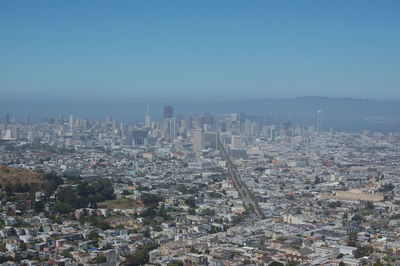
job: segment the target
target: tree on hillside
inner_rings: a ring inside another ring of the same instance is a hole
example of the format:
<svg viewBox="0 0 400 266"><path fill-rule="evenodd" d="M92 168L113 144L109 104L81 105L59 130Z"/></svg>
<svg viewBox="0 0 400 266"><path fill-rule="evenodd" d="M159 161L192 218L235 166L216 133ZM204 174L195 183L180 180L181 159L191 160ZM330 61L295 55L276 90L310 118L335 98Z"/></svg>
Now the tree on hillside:
<svg viewBox="0 0 400 266"><path fill-rule="evenodd" d="M59 202L57 202L53 205L52 210L53 212L57 212L62 214L66 214L71 212L74 211L74 208L70 205L67 203Z"/></svg>

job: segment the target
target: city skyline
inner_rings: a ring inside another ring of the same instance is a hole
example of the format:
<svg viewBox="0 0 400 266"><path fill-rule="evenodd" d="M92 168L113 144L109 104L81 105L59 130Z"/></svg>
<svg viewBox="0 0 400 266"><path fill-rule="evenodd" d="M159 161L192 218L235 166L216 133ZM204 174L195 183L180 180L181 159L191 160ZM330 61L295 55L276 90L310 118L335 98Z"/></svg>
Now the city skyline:
<svg viewBox="0 0 400 266"><path fill-rule="evenodd" d="M78 101L9 101L0 98L0 114L9 113L11 118L15 118L18 121L24 121L28 115L32 122L39 122L52 117L56 118L60 115L67 116L71 114L90 119L101 120L108 116L116 117L119 121L129 124L143 122L143 118L148 109L150 114L147 125L154 119L160 119L164 117L164 106L173 105L173 113L181 117L189 113L196 114L209 113L213 115L220 115L226 113L244 113L251 116L259 116L267 119L298 124L304 126L315 126L316 122L315 112L319 110L323 112L322 128L352 132L358 132L362 130L371 130L375 132L394 132L399 130L400 101L381 101L347 98L305 97L300 98L278 99L260 99L236 101L147 101L143 102L137 101L93 101L82 99Z"/></svg>
<svg viewBox="0 0 400 266"><path fill-rule="evenodd" d="M8 265L64 264L69 266L84 265L149 265L251 265L279 266L304 264L311 265L380 265L379 261L399 263L400 244L395 233L399 230L400 200L399 162L400 148L398 129L388 135L367 130L355 133L339 132L325 129L326 111L311 111L314 124L306 127L238 113L227 113L216 116L206 113L180 117L172 104L163 106L159 119L151 119L151 108L143 108L141 124L126 125L110 115L98 121L72 115L50 118L43 122L15 122L12 114L4 114L4 123L0 123L0 197L2 250L0 260Z"/></svg>

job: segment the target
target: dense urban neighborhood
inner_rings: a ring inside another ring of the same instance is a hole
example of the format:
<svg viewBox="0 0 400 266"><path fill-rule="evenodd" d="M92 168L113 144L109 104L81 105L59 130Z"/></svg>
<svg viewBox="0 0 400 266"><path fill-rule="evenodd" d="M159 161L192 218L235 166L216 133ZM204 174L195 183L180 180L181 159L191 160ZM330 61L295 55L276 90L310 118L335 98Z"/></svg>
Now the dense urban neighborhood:
<svg viewBox="0 0 400 266"><path fill-rule="evenodd" d="M316 123L310 127L297 126L285 121L271 121L262 117L239 114L174 116L173 106L165 106L161 121L153 121L148 108L143 123L130 125L118 121L113 117L107 117L105 121L93 121L75 116L51 118L39 123L32 123L28 117L22 121L17 121L6 114L0 128L0 265L213 265L400 265L400 133L383 134L367 131L352 133L322 130L323 112L315 111Z"/></svg>

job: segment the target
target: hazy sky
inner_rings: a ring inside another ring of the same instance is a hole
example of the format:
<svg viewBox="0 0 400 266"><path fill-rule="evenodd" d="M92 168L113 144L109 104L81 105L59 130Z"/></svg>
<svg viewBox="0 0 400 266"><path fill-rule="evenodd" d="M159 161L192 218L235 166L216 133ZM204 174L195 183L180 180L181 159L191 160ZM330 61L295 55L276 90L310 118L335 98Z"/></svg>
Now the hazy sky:
<svg viewBox="0 0 400 266"><path fill-rule="evenodd" d="M253 0L205 0L163 1L43 0L32 1L2 0L0 4L0 90L2 96L33 98L42 98L145 99L230 99L311 96L329 96L385 99L400 98L400 1L332 0L257 1Z"/></svg>

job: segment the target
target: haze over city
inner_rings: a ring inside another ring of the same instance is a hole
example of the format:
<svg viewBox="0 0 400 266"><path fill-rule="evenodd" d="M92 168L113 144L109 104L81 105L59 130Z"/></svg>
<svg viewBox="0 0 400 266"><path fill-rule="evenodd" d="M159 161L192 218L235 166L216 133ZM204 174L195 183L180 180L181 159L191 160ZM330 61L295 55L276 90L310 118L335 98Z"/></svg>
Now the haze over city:
<svg viewBox="0 0 400 266"><path fill-rule="evenodd" d="M326 265L331 266L400 265L400 1L322 0L282 0L278 1L242 0L139 1L91 0L3 0L0 6L0 266L151 266L291 266Z"/></svg>

